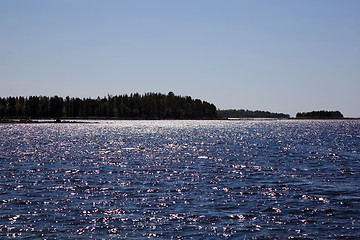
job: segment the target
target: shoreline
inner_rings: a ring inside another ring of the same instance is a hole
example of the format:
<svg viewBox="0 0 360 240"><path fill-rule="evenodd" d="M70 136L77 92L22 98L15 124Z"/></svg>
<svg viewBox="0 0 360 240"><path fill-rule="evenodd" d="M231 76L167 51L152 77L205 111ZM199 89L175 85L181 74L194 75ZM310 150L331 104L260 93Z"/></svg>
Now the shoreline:
<svg viewBox="0 0 360 240"><path fill-rule="evenodd" d="M307 121L323 121L321 120L330 121L328 120L343 121L360 120L360 118L349 118L335 119L327 118L329 119L303 118L239 118L217 119L135 119L137 118L131 119L109 118L83 118L75 119L77 118L61 119L20 119L13 118L9 119L0 119L0 124L33 124L52 123L61 124L72 123L89 124L100 123L96 121L152 121L157 120L161 121L164 120L177 120L190 121L188 120L209 121L213 120L218 121L284 121L289 120L294 121L292 120Z"/></svg>
<svg viewBox="0 0 360 240"><path fill-rule="evenodd" d="M65 123L90 123L99 123L97 122L87 122L83 120L91 120L89 119L79 119L79 121L64 120L56 119L38 119L34 120L30 119L0 119L0 123L5 124L33 124L52 123L60 124Z"/></svg>

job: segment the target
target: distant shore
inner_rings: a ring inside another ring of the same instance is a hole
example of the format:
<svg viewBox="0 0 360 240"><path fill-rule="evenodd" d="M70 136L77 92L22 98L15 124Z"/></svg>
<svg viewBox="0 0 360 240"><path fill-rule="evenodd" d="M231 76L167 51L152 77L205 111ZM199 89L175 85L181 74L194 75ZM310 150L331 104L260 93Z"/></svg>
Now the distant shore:
<svg viewBox="0 0 360 240"><path fill-rule="evenodd" d="M100 123L96 121L137 121L142 120L147 121L166 120L195 120L191 119L130 119L108 118L82 118L80 119L34 119L36 120L30 119L0 119L0 123L4 124L40 124L49 123L64 124L68 123L81 124L89 124ZM324 120L326 121L333 120L337 121L360 120L360 118L353 118L331 119L310 119L288 118L228 118L224 119L195 119L199 121L207 121L211 120L222 121L284 121L288 120L307 121L320 121Z"/></svg>

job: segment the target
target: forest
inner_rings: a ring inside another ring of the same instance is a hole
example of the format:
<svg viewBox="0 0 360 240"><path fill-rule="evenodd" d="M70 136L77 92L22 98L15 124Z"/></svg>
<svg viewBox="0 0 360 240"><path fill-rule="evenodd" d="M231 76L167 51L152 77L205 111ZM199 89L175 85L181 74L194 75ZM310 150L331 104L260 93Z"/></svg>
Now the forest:
<svg viewBox="0 0 360 240"><path fill-rule="evenodd" d="M288 118L291 116L290 115L282 113L273 113L266 111L262 111L256 110L258 111L253 111L241 109L241 110L230 109L228 110L219 110L218 113L219 117L226 119L229 118Z"/></svg>
<svg viewBox="0 0 360 240"><path fill-rule="evenodd" d="M298 113L296 114L296 118L301 119L342 119L344 118L342 113L338 111L327 111L321 110L323 111L318 111L306 112Z"/></svg>
<svg viewBox="0 0 360 240"><path fill-rule="evenodd" d="M0 118L35 118L39 119L44 118L105 118L128 119L213 119L217 118L217 110L215 105L209 103L198 99L193 99L189 96L176 96L172 91L167 94L155 93L147 93L143 95L136 93L135 94L114 96L109 95L106 97L94 99L90 98L77 98L69 97L63 98L58 96L48 97L44 96L14 97L0 98Z"/></svg>

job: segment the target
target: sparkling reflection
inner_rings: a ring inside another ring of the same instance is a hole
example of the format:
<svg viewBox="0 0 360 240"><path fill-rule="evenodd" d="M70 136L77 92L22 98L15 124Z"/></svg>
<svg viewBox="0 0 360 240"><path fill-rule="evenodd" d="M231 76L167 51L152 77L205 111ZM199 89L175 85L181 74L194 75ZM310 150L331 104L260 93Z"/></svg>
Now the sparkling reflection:
<svg viewBox="0 0 360 240"><path fill-rule="evenodd" d="M0 236L10 238L87 238L91 237L104 239L121 238L159 238L163 239L180 238L208 238L261 239L307 238L312 239L355 238L360 236L360 197L359 192L360 144L360 123L355 121L104 121L98 124L1 124L0 145L0 208L1 212Z"/></svg>

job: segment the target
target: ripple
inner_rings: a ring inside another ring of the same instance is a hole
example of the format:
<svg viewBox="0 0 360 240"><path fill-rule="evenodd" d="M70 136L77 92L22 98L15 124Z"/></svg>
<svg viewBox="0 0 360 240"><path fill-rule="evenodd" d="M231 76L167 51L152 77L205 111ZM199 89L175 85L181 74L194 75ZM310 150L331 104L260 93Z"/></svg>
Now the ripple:
<svg viewBox="0 0 360 240"><path fill-rule="evenodd" d="M54 125L39 124L29 125L0 125L0 234L1 238L55 239L82 238L122 239L156 238L169 239L173 238L218 239L224 238L243 239L281 239L285 238L318 239L353 238L360 236L360 197L359 192L360 148L359 144L360 126L359 121L151 121L105 121L98 124Z"/></svg>

